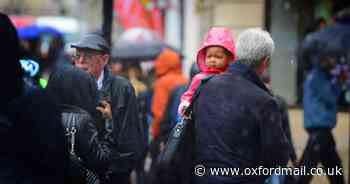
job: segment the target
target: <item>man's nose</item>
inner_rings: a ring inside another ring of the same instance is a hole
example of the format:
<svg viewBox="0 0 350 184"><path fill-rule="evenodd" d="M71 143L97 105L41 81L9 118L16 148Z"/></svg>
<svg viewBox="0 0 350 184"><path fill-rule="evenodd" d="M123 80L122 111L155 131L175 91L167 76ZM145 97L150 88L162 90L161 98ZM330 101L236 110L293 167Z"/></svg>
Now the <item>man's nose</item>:
<svg viewBox="0 0 350 184"><path fill-rule="evenodd" d="M84 62L84 58L83 55L80 55L77 59L78 63L82 64Z"/></svg>

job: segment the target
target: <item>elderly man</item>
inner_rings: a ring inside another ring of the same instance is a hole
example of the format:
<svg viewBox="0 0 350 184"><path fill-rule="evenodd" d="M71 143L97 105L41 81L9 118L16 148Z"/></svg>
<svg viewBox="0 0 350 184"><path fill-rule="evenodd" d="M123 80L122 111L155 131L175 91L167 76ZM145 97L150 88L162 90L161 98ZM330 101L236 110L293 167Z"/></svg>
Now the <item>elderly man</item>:
<svg viewBox="0 0 350 184"><path fill-rule="evenodd" d="M206 174L195 172L194 183L203 184L229 183L250 184L254 183L259 184L263 183L270 173L264 173L257 171L266 168L273 168L286 165L288 158L288 143L281 127L281 119L277 104L270 92L265 86L259 77L267 68L269 64L269 59L274 51L274 43L269 33L260 29L248 29L239 35L236 45L237 60L230 66L227 72L216 76L203 84L198 97L194 104L194 117L196 141L195 152L195 165L206 168ZM240 168L239 175L229 174L216 174L210 172L216 168ZM251 170L250 176L247 168ZM203 171L201 168L195 171ZM247 172L244 173L245 168Z"/></svg>
<svg viewBox="0 0 350 184"><path fill-rule="evenodd" d="M128 183L130 172L134 168L136 163L143 153L145 149L143 138L143 128L138 118L136 99L134 90L129 81L124 78L117 76L113 76L106 66L110 57L109 52L109 46L103 37L97 33L91 33L86 35L77 43L71 46L76 49L76 54L74 60L75 65L93 75L97 81L97 86L100 94L101 104L97 109L102 112L103 115L109 114L106 107L110 105L112 110L112 124L107 123L106 125L105 132L112 132L113 136L113 142L116 148L112 162L107 173L108 183Z"/></svg>

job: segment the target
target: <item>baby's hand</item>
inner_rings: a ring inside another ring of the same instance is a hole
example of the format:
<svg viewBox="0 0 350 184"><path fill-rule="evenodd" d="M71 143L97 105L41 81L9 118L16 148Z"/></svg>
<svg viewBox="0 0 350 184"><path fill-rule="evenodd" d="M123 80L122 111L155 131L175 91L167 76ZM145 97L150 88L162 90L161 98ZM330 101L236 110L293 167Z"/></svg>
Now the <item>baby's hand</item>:
<svg viewBox="0 0 350 184"><path fill-rule="evenodd" d="M182 101L179 106L178 109L178 113L183 116L185 112L185 110L189 107L190 103L187 101Z"/></svg>

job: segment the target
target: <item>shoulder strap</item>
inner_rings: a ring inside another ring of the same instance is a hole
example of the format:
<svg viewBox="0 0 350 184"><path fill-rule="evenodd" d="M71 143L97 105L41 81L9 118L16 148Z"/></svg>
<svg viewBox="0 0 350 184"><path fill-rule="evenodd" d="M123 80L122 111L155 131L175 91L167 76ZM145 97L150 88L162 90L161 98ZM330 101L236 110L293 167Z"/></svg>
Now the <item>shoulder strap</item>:
<svg viewBox="0 0 350 184"><path fill-rule="evenodd" d="M186 116L190 117L192 113L193 107L194 102L196 101L202 89L209 80L215 76L216 75L210 75L208 76L203 79L202 79L200 84L196 90L193 96L192 101L188 108L187 108L185 112Z"/></svg>

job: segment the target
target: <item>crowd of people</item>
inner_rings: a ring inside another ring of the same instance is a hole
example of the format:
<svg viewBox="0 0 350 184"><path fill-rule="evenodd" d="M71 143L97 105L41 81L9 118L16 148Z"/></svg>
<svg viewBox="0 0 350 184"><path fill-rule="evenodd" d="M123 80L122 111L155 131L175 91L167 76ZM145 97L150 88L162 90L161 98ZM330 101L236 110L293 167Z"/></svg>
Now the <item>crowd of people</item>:
<svg viewBox="0 0 350 184"><path fill-rule="evenodd" d="M111 61L110 46L99 32L88 33L78 42L70 46L76 50L71 59L67 58L62 49L62 42L57 48L50 63L47 84L42 88L28 82L19 61L25 56L14 27L7 15L0 14L0 33L3 67L7 69L0 73L0 79L6 86L0 93L0 141L3 148L0 152L0 183L39 184L49 183L58 184L78 183L85 184L125 184L133 182L130 178L133 174L137 184L170 183L194 183L198 184L235 183L309 183L312 176L304 176L272 179L272 175L213 175L209 173L199 176L189 172L189 179L179 171L182 167L166 169L158 163L160 155L166 150L172 129L184 119L191 119L194 140L189 142L193 150L188 152L193 158L191 163L182 163L192 168L196 165L201 165L207 168L271 168L286 167L290 160L293 167L305 166L309 170L321 162L325 168L342 167L331 131L336 126L336 101L339 94L340 87L346 79L342 76L335 83L329 75L336 64L336 60L328 55L321 55L313 61L313 68L304 83L304 107L305 127L310 136L305 150L299 162L292 143L287 106L284 99L273 93L270 87L270 78L267 71L276 46L269 32L258 28L250 28L243 31L235 41L229 28L217 27L211 28L197 54L196 61L191 70L189 82L181 73L181 55L173 49L165 47L154 61L154 81L150 87L140 79L140 66L130 67L124 78L120 75L118 63ZM330 176L331 184L344 184L344 176Z"/></svg>

